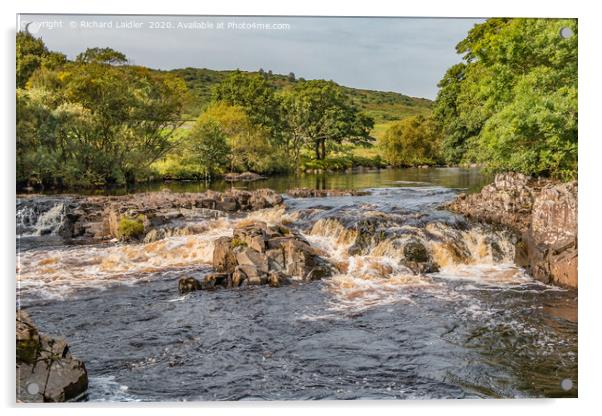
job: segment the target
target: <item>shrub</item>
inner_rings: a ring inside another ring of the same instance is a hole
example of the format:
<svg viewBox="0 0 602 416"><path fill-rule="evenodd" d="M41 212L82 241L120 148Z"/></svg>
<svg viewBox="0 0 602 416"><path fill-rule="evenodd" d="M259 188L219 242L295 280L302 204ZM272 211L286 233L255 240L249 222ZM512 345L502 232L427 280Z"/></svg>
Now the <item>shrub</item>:
<svg viewBox="0 0 602 416"><path fill-rule="evenodd" d="M118 238L126 241L140 238L144 233L144 223L145 217L142 215L140 215L135 218L123 217L120 218L118 228Z"/></svg>

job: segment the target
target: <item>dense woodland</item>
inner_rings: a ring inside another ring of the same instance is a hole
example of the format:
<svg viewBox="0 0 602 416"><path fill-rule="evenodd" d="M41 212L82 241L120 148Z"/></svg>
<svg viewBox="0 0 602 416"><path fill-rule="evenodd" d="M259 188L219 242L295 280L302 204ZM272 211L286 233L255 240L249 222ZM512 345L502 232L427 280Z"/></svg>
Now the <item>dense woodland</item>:
<svg viewBox="0 0 602 416"><path fill-rule="evenodd" d="M129 64L126 55L109 48L89 48L71 61L63 54L49 50L42 40L22 31L17 34L17 187L90 187L116 185L156 179L209 179L231 172L251 171L264 174L300 172L310 169L340 169L358 165L376 166L463 165L476 163L492 171L508 170L566 179L577 176L577 24L575 20L541 19L491 19L474 27L456 47L463 60L444 73L435 102L391 92L361 90L341 86L332 81L298 79L294 73L279 75L261 69L257 72L219 71L195 68L161 71ZM567 26L574 35L564 38L559 32Z"/></svg>

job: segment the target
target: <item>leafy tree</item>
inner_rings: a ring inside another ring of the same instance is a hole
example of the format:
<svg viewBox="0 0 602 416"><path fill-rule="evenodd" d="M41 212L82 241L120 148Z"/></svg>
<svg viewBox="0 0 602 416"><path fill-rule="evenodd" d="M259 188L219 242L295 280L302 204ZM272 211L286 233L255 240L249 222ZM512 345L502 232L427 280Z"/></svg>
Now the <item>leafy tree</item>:
<svg viewBox="0 0 602 416"><path fill-rule="evenodd" d="M242 107L229 105L222 102L212 104L199 118L200 123L211 121L217 124L225 136L230 150L228 157L231 171L243 171L268 172L278 165L274 158L278 156L278 151L269 142L269 132L266 127L254 125Z"/></svg>
<svg viewBox="0 0 602 416"><path fill-rule="evenodd" d="M80 53L76 58L77 62L87 63L108 64L112 65L125 64L127 63L127 57L122 53L111 48L101 48L95 47L93 48L89 48L84 52Z"/></svg>
<svg viewBox="0 0 602 416"><path fill-rule="evenodd" d="M569 19L489 19L485 23L475 26L455 48L463 55L463 63L450 68L441 82L434 113L444 135L442 153L448 163L476 161L486 164L491 170L515 170L529 174L546 175L568 178L576 176L577 158L577 21ZM560 36L560 29L570 27L576 35L566 39Z"/></svg>
<svg viewBox="0 0 602 416"><path fill-rule="evenodd" d="M49 52L41 38L36 38L26 31L19 31L16 37L16 78L17 88L21 88L25 87L26 83L34 72L41 67L54 68L61 66L66 62L66 57L63 53Z"/></svg>
<svg viewBox="0 0 602 416"><path fill-rule="evenodd" d="M396 166L414 166L427 164L430 165L437 163L439 157L438 153L440 142L439 132L435 122L432 118L426 118L420 115L408 117L391 125L384 135L379 141L379 146L386 162L391 165Z"/></svg>
<svg viewBox="0 0 602 416"><path fill-rule="evenodd" d="M190 134L187 139L186 146L188 151L185 159L187 163L194 163L200 166L206 177L209 178L217 174L221 174L225 171L224 167L228 165L228 158L230 151L225 133L218 122L202 116L195 124Z"/></svg>
<svg viewBox="0 0 602 416"><path fill-rule="evenodd" d="M301 148L305 145L312 149L317 160L323 160L327 155L326 144L339 144L345 141L353 144L368 146L374 140L369 134L374 124L372 119L366 115L359 112L348 97L337 84L331 81L314 80L298 82L292 89L283 95L283 111L290 144L294 158L298 164Z"/></svg>
<svg viewBox="0 0 602 416"><path fill-rule="evenodd" d="M229 76L214 88L212 96L212 102L223 102L233 106L237 106L242 107L252 122L257 125L262 126L268 129L273 143L279 142L280 122L280 104L275 94L275 88L270 84L260 75L244 74L240 71L236 71Z"/></svg>
<svg viewBox="0 0 602 416"><path fill-rule="evenodd" d="M18 177L23 182L34 182L49 185L101 185L132 182L145 173L151 163L163 156L172 145L169 138L181 124L180 113L186 94L185 84L179 78L139 67L116 67L105 64L76 62L66 64L59 69L40 68L30 77L25 90L19 90L17 96L17 119Z"/></svg>

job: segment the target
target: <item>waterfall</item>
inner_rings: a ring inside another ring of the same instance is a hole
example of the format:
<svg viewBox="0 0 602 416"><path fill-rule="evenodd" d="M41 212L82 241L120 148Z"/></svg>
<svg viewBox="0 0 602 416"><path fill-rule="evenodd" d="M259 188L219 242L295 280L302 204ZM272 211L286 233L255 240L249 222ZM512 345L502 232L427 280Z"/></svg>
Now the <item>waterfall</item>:
<svg viewBox="0 0 602 416"><path fill-rule="evenodd" d="M44 200L23 200L17 202L16 222L17 234L22 237L33 236L54 235L58 235L64 226L66 219L66 205L64 200L42 199Z"/></svg>

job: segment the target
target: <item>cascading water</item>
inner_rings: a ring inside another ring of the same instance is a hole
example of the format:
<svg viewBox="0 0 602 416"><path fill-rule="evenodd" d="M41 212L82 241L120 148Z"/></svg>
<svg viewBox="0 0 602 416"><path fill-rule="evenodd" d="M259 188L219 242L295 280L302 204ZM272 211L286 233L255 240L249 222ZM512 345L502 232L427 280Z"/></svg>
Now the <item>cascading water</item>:
<svg viewBox="0 0 602 416"><path fill-rule="evenodd" d="M106 242L89 245L38 246L18 253L19 302L45 331L67 337L74 354L85 361L91 378L89 400L174 400L356 398L521 397L576 395L559 388L562 378L576 379L576 293L537 283L513 264L514 242L512 234L482 225L476 225L435 208L455 195L453 190L431 187L373 189L370 196L286 200L286 208L273 208L230 217L197 220L184 235L165 233L144 243L130 244ZM177 280L184 276L201 276L210 272L214 241L221 236L230 236L235 226L256 221L285 225L301 233L336 269L335 275L324 280L276 288L264 286L178 295ZM18 225L35 235L42 228L59 234L64 209L55 201L41 209L25 204L18 208Z"/></svg>
<svg viewBox="0 0 602 416"><path fill-rule="evenodd" d="M17 201L16 223L17 227L17 235L23 237L49 235L57 235L61 230L65 223L66 209L66 202L60 200L43 198L39 200L27 200Z"/></svg>

